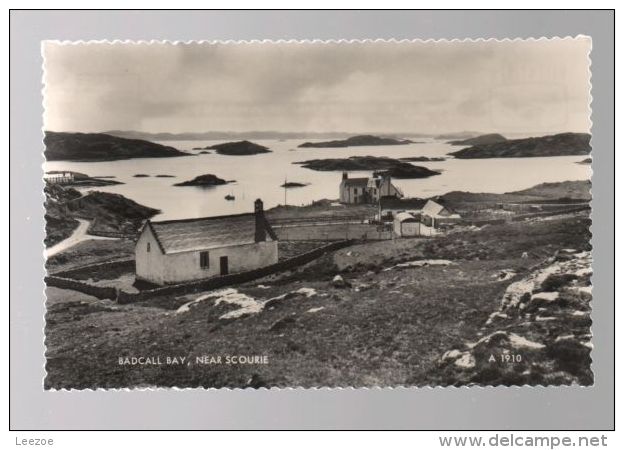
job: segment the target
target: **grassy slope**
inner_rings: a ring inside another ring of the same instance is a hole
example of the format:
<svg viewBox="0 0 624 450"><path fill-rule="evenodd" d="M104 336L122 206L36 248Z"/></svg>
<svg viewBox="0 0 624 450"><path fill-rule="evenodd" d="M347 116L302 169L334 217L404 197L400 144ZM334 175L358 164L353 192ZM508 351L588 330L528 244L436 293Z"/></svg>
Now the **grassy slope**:
<svg viewBox="0 0 624 450"><path fill-rule="evenodd" d="M362 386L442 383L455 383L453 372L442 381L436 369L441 354L477 334L490 313L499 308L501 296L512 280L500 281L496 275L509 268L524 276L529 268L559 249L572 247L582 250L589 246L588 218L576 216L543 221L538 220L486 227L479 231L461 232L436 240L401 240L392 246L377 244L356 246L338 251L296 271L241 286L239 290L257 299L266 299L304 287L315 288L318 294L309 298L299 294L258 314L233 320L220 320L219 316L233 307L204 301L182 315L145 305L118 306L103 301L94 304L66 303L48 311L47 345L49 353L47 387L122 387L138 385L217 386ZM268 355L271 364L264 366L235 366L229 365L124 367L117 364L118 356L171 355L197 356L206 355ZM455 265L387 270L399 262L424 257L454 259ZM336 289L330 281L338 272L353 284L351 288ZM195 299L196 295L177 299L178 304ZM268 285L269 289L258 289L257 284ZM64 291L58 289L53 295L62 296ZM307 311L322 307L317 313Z"/></svg>

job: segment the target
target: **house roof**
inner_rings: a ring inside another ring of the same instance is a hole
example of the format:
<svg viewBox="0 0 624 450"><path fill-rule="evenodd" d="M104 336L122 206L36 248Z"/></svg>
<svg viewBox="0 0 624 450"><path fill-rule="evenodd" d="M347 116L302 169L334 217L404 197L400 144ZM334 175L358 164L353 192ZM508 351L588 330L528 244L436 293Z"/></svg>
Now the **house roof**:
<svg viewBox="0 0 624 450"><path fill-rule="evenodd" d="M163 253L167 254L211 249L216 248L249 244L255 243L255 213L250 213L243 214L168 221L154 222L149 221L145 224L151 229ZM276 240L276 235L264 217L263 218L266 232L271 239Z"/></svg>
<svg viewBox="0 0 624 450"><path fill-rule="evenodd" d="M424 199L412 198L398 198L394 196L384 196L380 198L380 206L382 210L386 209L409 210L421 210L428 201Z"/></svg>
<svg viewBox="0 0 624 450"><path fill-rule="evenodd" d="M419 220L412 215L412 214L406 212L402 212L397 214L396 213L395 220L396 220L400 222L404 222L409 221L416 222Z"/></svg>
<svg viewBox="0 0 624 450"><path fill-rule="evenodd" d="M366 187L368 186L368 178L348 178L343 180L343 182L345 186Z"/></svg>
<svg viewBox="0 0 624 450"><path fill-rule="evenodd" d="M432 200L428 200L423 209L423 213L424 213L431 216L436 216L440 214L445 208L444 206Z"/></svg>

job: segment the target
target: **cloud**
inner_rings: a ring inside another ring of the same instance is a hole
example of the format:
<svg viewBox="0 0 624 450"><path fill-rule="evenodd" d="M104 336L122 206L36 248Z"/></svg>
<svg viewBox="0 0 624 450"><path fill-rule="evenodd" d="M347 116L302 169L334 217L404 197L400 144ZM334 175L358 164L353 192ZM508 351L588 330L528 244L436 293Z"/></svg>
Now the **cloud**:
<svg viewBox="0 0 624 450"><path fill-rule="evenodd" d="M589 124L589 79L587 54L590 42L586 39L541 41L483 42L313 44L115 44L61 45L49 42L44 48L46 72L45 127L54 130L99 131L110 129L138 129L142 131L193 131L230 130L426 132L435 127L445 131L471 129L503 132L507 130L548 131L554 126L575 131L587 131Z"/></svg>

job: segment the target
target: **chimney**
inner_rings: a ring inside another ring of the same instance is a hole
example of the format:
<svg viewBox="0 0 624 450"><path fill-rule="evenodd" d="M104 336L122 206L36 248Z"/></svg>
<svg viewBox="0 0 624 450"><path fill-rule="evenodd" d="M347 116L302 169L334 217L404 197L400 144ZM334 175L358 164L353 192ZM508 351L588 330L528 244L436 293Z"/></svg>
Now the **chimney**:
<svg viewBox="0 0 624 450"><path fill-rule="evenodd" d="M348 172L344 171L342 174L342 180L344 180L348 179Z"/></svg>
<svg viewBox="0 0 624 450"><path fill-rule="evenodd" d="M266 229L264 212L263 207L263 203L261 199L257 199L254 203L255 225L255 242L261 242L266 241Z"/></svg>

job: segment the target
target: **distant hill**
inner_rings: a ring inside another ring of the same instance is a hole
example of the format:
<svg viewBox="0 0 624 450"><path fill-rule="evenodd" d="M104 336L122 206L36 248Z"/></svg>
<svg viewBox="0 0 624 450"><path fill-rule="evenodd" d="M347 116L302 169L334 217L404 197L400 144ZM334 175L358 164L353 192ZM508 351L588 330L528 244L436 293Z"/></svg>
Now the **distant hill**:
<svg viewBox="0 0 624 450"><path fill-rule="evenodd" d="M363 156L353 156L348 158L320 159L296 162L293 164L301 164L303 167L319 171L361 171L368 170L386 173L395 178L409 179L416 178L424 178L435 175L439 175L441 173L424 167L412 165L410 163L387 157Z"/></svg>
<svg viewBox="0 0 624 450"><path fill-rule="evenodd" d="M488 134L482 135L475 137L461 140L457 140L449 141L449 144L454 145L463 145L470 146L488 144L493 144L506 141L508 140L505 137L499 134L494 133L492 134Z"/></svg>
<svg viewBox="0 0 624 450"><path fill-rule="evenodd" d="M408 140L381 137L370 135L359 135L357 136L353 136L343 140L338 140L322 142L307 142L300 145L297 147L304 148L338 148L356 146L371 146L394 145L405 145L413 142Z"/></svg>
<svg viewBox="0 0 624 450"><path fill-rule="evenodd" d="M530 157L560 156L569 155L585 155L591 152L590 140L591 136L585 133L564 133L548 136L509 140L491 144L474 145L470 147L449 153L459 159L493 158Z"/></svg>
<svg viewBox="0 0 624 450"><path fill-rule="evenodd" d="M272 152L267 147L245 140L244 141L230 142L209 146L207 149L214 149L219 154L239 156Z"/></svg>
<svg viewBox="0 0 624 450"><path fill-rule="evenodd" d="M346 138L353 133L339 132L289 132L267 131L249 131L245 132L223 131L187 132L176 133L162 132L153 133L129 130L112 130L103 132L107 134L120 137L135 139L142 139L152 141L164 141L189 140L200 141L223 140L260 140L267 139L271 140L284 139L329 139Z"/></svg>
<svg viewBox="0 0 624 450"><path fill-rule="evenodd" d="M482 133L471 131L462 131L460 132L454 132L435 135L433 139L442 140L457 140L473 138L478 136Z"/></svg>
<svg viewBox="0 0 624 450"><path fill-rule="evenodd" d="M45 150L44 154L48 161L59 160L86 161L106 161L135 158L172 157L190 155L174 148L143 140L122 138L100 133L76 133L47 131L44 138Z"/></svg>

